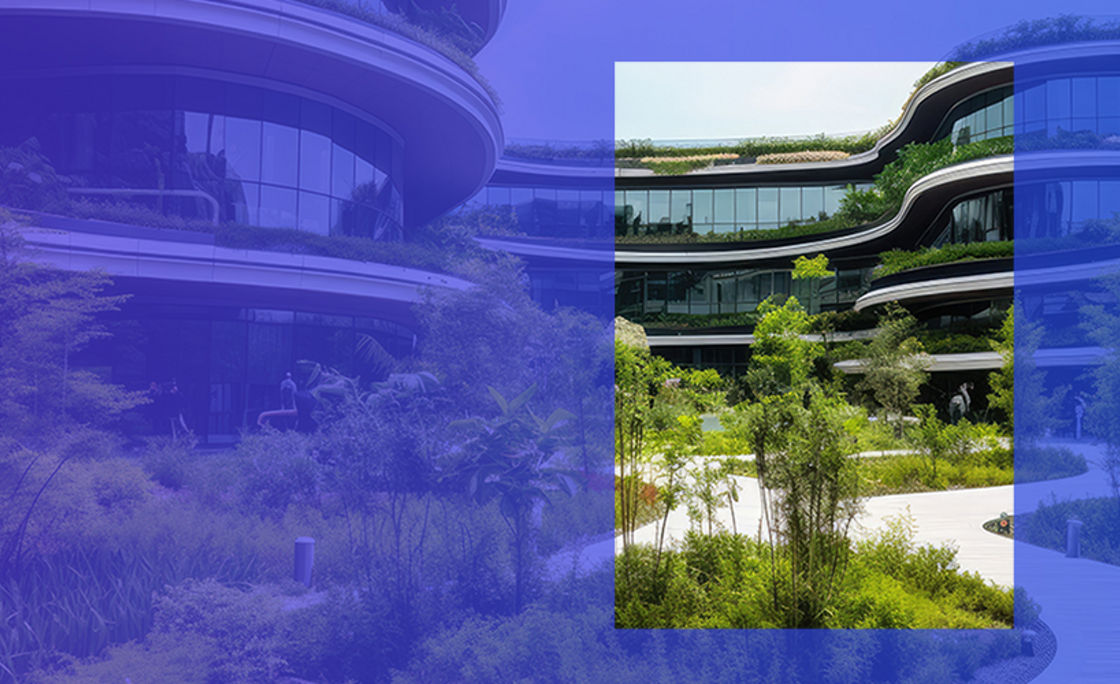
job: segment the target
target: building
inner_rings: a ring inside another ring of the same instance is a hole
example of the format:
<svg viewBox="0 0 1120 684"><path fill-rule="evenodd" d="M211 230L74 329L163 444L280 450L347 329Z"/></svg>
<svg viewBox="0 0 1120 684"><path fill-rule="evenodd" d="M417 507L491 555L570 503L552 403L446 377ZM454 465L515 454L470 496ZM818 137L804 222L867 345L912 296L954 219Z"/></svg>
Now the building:
<svg viewBox="0 0 1120 684"><path fill-rule="evenodd" d="M131 389L175 381L186 395L188 423L198 436L211 443L229 442L263 410L279 406L279 382L298 360L311 357L344 370L350 367L359 335L373 336L391 355L409 354L417 339L411 306L427 287L467 288L463 280L408 261L410 232L476 194L490 177L504 144L494 95L475 76L471 56L495 34L505 7L505 0L422 0L418 2L335 0L81 0L0 0L0 84L21 103L0 113L0 143L6 168L0 204L14 214L35 257L69 269L102 268L131 299L109 324L115 340L103 349L91 349L82 362ZM336 257L307 246L336 238L363 252L363 260Z"/></svg>
<svg viewBox="0 0 1120 684"><path fill-rule="evenodd" d="M1052 268L1043 288L1027 287L1049 265L1080 263L1094 226L1120 212L1120 187L1115 180L1115 154L1106 152L1120 137L1120 72L1094 65L1086 76L1087 59L1114 52L1114 45L1103 43L1037 49L1008 56L942 66L943 73L916 89L893 126L866 151L833 161L759 164L752 158L720 160L692 172L661 175L623 160L616 172L616 306L618 314L646 325L654 351L683 366L711 367L733 376L742 372L749 358L752 311L770 295L793 295L812 312L840 311L838 341L867 335L881 306L895 300L919 319L926 345L934 354L933 379L923 399L941 403L961 381L975 381L983 397L987 374L1002 362L986 341L1011 304L1014 290L1030 317L1045 318L1051 328L1075 329L1084 281L1063 295L1061 284L1079 277ZM835 218L848 191L865 189L911 142L953 159L917 176L900 190L899 202L882 215L842 225ZM890 250L912 252L932 247L957 254L929 266L913 260L884 274L881 254ZM836 275L820 280L793 280L793 259L825 254ZM1057 354L1042 364L1073 367L1081 363ZM860 372L858 358L836 364L849 373ZM1073 348L1084 339L1055 340L1054 344ZM1028 255L1013 274L1014 256ZM1068 150L1086 147L1075 159Z"/></svg>

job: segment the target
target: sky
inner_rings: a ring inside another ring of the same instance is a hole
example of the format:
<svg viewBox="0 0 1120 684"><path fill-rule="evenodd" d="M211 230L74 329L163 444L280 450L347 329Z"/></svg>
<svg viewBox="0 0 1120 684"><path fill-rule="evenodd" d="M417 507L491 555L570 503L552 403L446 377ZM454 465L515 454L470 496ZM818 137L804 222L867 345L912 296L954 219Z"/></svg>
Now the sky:
<svg viewBox="0 0 1120 684"><path fill-rule="evenodd" d="M690 3L673 0L508 0L503 20L495 36L476 58L480 72L500 94L505 138L564 141L611 140L626 136L614 134L615 62L907 61L930 62L942 60L958 45L1024 21L1064 13L1096 15L1117 13L1114 0L1066 0L1060 5L1052 0L947 0L935 6L886 0L862 0L857 5L819 0L700 0ZM885 78L884 87L897 88L884 114L871 117L865 124L852 112L833 112L852 116L852 125L830 120L830 127L873 129L896 114L916 77ZM767 132L747 123L727 133L732 137L763 135ZM808 123L789 126L792 134L820 132L821 125ZM671 110L685 99L671 95L650 106ZM720 137L724 132L685 133L689 137ZM868 83L862 84L860 96L869 97ZM652 130L638 137L663 137Z"/></svg>
<svg viewBox="0 0 1120 684"><path fill-rule="evenodd" d="M617 139L679 140L684 139L721 139L749 137L855 133L874 129L897 117L916 80L935 63L931 62L619 62L615 64L615 135Z"/></svg>

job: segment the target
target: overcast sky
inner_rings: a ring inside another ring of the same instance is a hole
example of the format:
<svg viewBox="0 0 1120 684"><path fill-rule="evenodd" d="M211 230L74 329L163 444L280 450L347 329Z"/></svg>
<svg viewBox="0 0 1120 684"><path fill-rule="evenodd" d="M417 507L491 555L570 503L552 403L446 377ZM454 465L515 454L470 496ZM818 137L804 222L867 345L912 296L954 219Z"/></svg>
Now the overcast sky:
<svg viewBox="0 0 1120 684"><path fill-rule="evenodd" d="M620 62L615 65L615 132L618 139L647 138L657 140L680 139L711 139L861 132L876 128L898 115L916 80L934 64L929 62Z"/></svg>

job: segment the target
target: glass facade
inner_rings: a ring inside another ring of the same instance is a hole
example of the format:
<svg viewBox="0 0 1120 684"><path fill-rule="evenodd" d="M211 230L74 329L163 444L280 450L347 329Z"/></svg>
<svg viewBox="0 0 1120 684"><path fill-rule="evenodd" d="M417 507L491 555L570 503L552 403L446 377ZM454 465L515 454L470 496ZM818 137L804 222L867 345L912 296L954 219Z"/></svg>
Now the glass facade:
<svg viewBox="0 0 1120 684"><path fill-rule="evenodd" d="M551 187L534 187L491 185L483 189L457 211L489 210L512 213L516 220L518 231L526 235L537 236L601 237L602 228L609 224L612 207L612 194L608 191Z"/></svg>
<svg viewBox="0 0 1120 684"><path fill-rule="evenodd" d="M939 247L949 244L961 244L975 242L1011 240L1013 236L1013 190L1009 188L992 191L954 203L950 211L948 224L933 242L933 247Z"/></svg>
<svg viewBox="0 0 1120 684"><path fill-rule="evenodd" d="M617 236L668 234L685 234L732 233L751 230L771 230L793 223L803 223L829 218L838 210L848 184L790 186L756 186L740 188L694 189L656 189L616 190L615 195L615 227ZM863 182L853 184L858 189L867 189L871 184Z"/></svg>
<svg viewBox="0 0 1120 684"><path fill-rule="evenodd" d="M310 358L348 375L360 372L356 344L361 334L372 336L389 353L398 358L411 353L414 341L413 331L389 320L288 310L226 307L201 302L189 305L133 300L108 327L113 336L110 342L83 352L88 358L112 359L112 381L134 389L147 388L151 382L166 384L174 380L185 395L187 426L209 442L233 441L241 429L253 427L260 412L279 408L279 383L290 370L302 388L297 361Z"/></svg>
<svg viewBox="0 0 1120 684"><path fill-rule="evenodd" d="M402 147L390 132L346 112L309 99L250 86L190 77L91 77L58 79L48 97L0 112L0 137L11 146L36 137L43 153L60 173L72 177L76 198L137 206L182 219L298 229L319 234L357 235L379 240L400 240L403 236Z"/></svg>
<svg viewBox="0 0 1120 684"><path fill-rule="evenodd" d="M954 107L946 117L933 139L937 141L949 135L954 145L966 144L973 142L1012 135L1014 123L1014 95L1012 86L1004 86L971 96Z"/></svg>
<svg viewBox="0 0 1120 684"><path fill-rule="evenodd" d="M1051 182L1027 185L1020 190L1017 201L1020 211L1025 211L1025 216L1018 224L1025 238L1058 237L1077 233L1090 229L1102 220L1108 221L1120 220L1120 180L1092 179L1088 180Z"/></svg>
<svg viewBox="0 0 1120 684"><path fill-rule="evenodd" d="M1069 132L1089 131L1103 137L1120 134L1120 75L1103 75L1094 77L1053 78L1023 89L1019 106L1021 110L1021 126L1016 134L1056 136L1060 131Z"/></svg>
<svg viewBox="0 0 1120 684"><path fill-rule="evenodd" d="M616 314L632 320L651 322L664 315L709 315L753 312L761 302L771 295L793 295L813 313L847 308L867 289L870 282L870 269L840 269L834 277L811 280L792 280L790 269L742 268L723 268L664 271L621 269L616 272Z"/></svg>

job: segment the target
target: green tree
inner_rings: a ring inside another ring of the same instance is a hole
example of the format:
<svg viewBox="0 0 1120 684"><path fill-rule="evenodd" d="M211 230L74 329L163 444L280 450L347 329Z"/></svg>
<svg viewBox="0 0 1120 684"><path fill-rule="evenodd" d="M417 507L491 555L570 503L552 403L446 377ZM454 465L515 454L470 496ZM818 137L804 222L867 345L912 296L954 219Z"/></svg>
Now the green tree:
<svg viewBox="0 0 1120 684"><path fill-rule="evenodd" d="M654 400L668 375L669 363L651 355L648 350L615 340L615 404L614 409L615 431L615 460L618 468L619 526L622 532L623 545L627 548L632 544L637 522L638 501L646 455L645 450L646 433L654 423Z"/></svg>
<svg viewBox="0 0 1120 684"><path fill-rule="evenodd" d="M538 523L533 513L536 508L549 502L548 492L562 491L571 496L577 488L573 473L552 463L562 444L557 428L575 416L560 408L546 418L537 417L527 406L537 389L534 385L509 401L491 387L491 393L501 413L493 418L478 416L451 424L467 431L470 437L461 447L455 471L466 479L468 492L480 505L497 499L501 515L509 530L514 562L514 609L519 612L524 604L530 566L533 556L533 541Z"/></svg>
<svg viewBox="0 0 1120 684"><path fill-rule="evenodd" d="M106 382L95 373L74 366L74 357L92 342L109 336L97 322L98 315L118 309L124 297L103 295L110 282L104 274L66 271L36 264L22 258L22 241L9 214L0 211L0 426L0 480L10 484L0 505L0 575L19 569L26 533L42 497L72 457L96 455L96 445L108 436L106 431L121 414L144 402L143 395Z"/></svg>
<svg viewBox="0 0 1120 684"><path fill-rule="evenodd" d="M924 352L923 344L916 337L916 320L900 306L892 302L887 305L882 313L874 336L868 345L863 367L864 376L859 385L861 389L869 393L881 408L880 419L887 420L893 423L896 437L903 437L904 416L919 393L921 387L928 379L929 358Z"/></svg>
<svg viewBox="0 0 1120 684"><path fill-rule="evenodd" d="M996 338L991 341L992 349L1000 355L1002 363L999 369L989 374L991 392L988 397L988 405L1002 414L1004 419L1001 424L1008 435L1014 435L1014 409L1015 337L1015 306L1009 309Z"/></svg>
<svg viewBox="0 0 1120 684"><path fill-rule="evenodd" d="M752 346L750 363L746 376L746 381L754 396L761 397L783 394L805 388L809 383L816 359L823 355L823 346L819 343L806 338L811 327L812 319L795 297L789 297L779 305L772 296L760 304L758 310L760 317L754 331L755 342Z"/></svg>
<svg viewBox="0 0 1120 684"><path fill-rule="evenodd" d="M841 585L850 550L848 530L860 507L856 463L849 457L855 450L855 441L844 428L844 421L850 417L851 409L841 398L828 396L818 388L808 388L803 392L768 396L753 404L743 404L736 408L737 417L728 424L752 445L771 556L770 592L775 612L783 617L786 627L819 627L824 623L836 589Z"/></svg>

